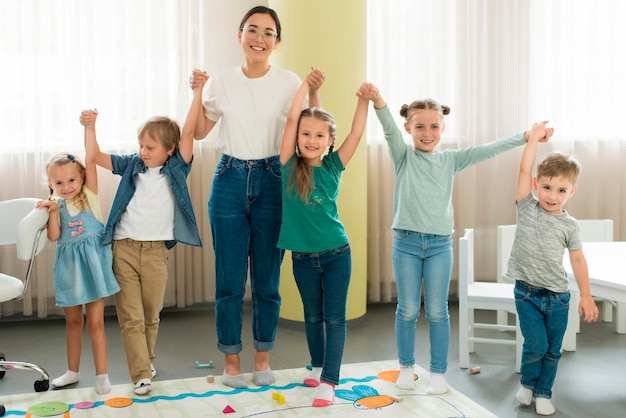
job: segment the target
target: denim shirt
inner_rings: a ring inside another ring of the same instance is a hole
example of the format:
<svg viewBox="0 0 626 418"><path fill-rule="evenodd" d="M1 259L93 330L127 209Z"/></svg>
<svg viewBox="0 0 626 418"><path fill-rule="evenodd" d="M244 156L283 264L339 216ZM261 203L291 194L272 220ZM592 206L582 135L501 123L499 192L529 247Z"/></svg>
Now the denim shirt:
<svg viewBox="0 0 626 418"><path fill-rule="evenodd" d="M186 181L192 166L192 160L188 165L184 160L178 151L168 159L160 171L167 176L170 182L171 189L175 199L174 226L174 240L165 241L166 246L169 250L178 242L193 246L201 247L202 245ZM103 241L105 245L112 242L115 227L128 205L135 191L135 175L146 172L147 168L137 153L125 155L111 155L112 173L122 176L111 207L104 234Z"/></svg>

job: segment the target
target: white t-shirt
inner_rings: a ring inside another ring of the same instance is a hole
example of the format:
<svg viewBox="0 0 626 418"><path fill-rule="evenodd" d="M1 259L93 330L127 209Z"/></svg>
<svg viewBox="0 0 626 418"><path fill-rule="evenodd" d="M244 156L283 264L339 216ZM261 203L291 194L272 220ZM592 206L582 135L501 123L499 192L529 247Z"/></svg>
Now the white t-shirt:
<svg viewBox="0 0 626 418"><path fill-rule="evenodd" d="M114 229L114 240L129 238L138 241L161 241L174 239L174 211L175 201L167 175L160 173L162 166L153 168L148 168L146 172L138 174L135 181L136 190L120 220Z"/></svg>
<svg viewBox="0 0 626 418"><path fill-rule="evenodd" d="M212 121L220 121L217 146L223 153L243 160L268 158L279 154L282 136L291 102L302 81L294 72L273 67L261 78L249 78L244 75L241 66L230 68L210 77L205 90L204 100L205 116Z"/></svg>

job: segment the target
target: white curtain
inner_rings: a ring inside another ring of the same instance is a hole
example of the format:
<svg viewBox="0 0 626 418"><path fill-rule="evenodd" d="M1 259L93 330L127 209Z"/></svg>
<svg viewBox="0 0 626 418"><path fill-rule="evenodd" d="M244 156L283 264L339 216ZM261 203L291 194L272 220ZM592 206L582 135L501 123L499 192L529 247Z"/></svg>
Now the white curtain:
<svg viewBox="0 0 626 418"><path fill-rule="evenodd" d="M626 240L626 170L623 166L626 154L626 137L622 125L626 92L626 55L622 53L626 38L626 27L621 20L626 14L626 3L619 0L592 1L588 0L547 1L543 0L369 0L368 5L368 78L378 86L401 127L403 122L398 113L401 105L419 98L431 97L451 107L441 147L467 147L526 130L533 122L548 119L556 129L553 141L540 147L539 155L553 150L574 154L583 166L576 195L568 202L566 209L576 218L610 218L615 220L615 240ZM456 240L465 227L476 228L476 275L495 278L495 225L515 222L514 192L521 147L458 174L454 194ZM368 120L369 195L368 298L372 301L393 301L396 295L391 258L391 209L395 176L381 130L375 117ZM451 293L457 292L453 283Z"/></svg>
<svg viewBox="0 0 626 418"><path fill-rule="evenodd" d="M61 151L83 156L83 128L78 121L80 110L88 108L98 108L97 133L101 148L111 153L131 153L137 150L137 127L152 115L166 115L183 123L191 100L188 77L192 69L199 68L213 72L220 68L242 62L236 36L240 19L257 1L224 2L220 0L1 0L0 5L0 55L2 62L0 73L0 175L4 180L0 189L0 200L27 196L46 198L48 193L43 169L51 155ZM202 249L178 245L169 254L169 280L165 302L166 307L182 307L214 300L213 262L211 236L206 207L214 169L218 156L213 137L195 143L194 164L188 182L204 245ZM54 304L52 278L55 244L50 242L39 260L25 301L1 303L0 315L5 316L21 313L42 318L50 314L63 314ZM103 216L107 216L119 179L106 170L99 170L99 187ZM14 249L0 251L0 270L21 277L25 266L14 262ZM106 304L114 304L111 297Z"/></svg>

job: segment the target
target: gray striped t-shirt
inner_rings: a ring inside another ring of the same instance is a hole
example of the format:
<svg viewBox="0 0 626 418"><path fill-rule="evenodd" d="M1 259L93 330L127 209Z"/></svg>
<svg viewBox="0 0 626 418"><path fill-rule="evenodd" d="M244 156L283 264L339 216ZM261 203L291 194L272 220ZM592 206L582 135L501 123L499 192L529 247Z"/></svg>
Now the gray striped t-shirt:
<svg viewBox="0 0 626 418"><path fill-rule="evenodd" d="M521 280L533 286L548 289L555 292L566 292L568 288L568 282L563 265L563 256L565 249L574 250L583 248L579 236L579 229L577 221L565 211L561 214L556 215L543 210L531 192L526 198L516 204L517 208L517 224L515 236L506 276L513 280Z"/></svg>

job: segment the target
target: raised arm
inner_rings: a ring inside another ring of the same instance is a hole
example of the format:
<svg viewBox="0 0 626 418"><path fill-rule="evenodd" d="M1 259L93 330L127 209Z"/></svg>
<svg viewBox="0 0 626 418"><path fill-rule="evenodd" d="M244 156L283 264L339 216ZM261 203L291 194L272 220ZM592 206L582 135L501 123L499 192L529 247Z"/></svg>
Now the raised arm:
<svg viewBox="0 0 626 418"><path fill-rule="evenodd" d="M363 82L356 94L358 98L355 112L352 123L351 130L337 151L344 167L347 165L353 156L359 144L365 128L368 112L369 105L368 101L370 100L374 101L375 97L379 96L378 90L373 84Z"/></svg>
<svg viewBox="0 0 626 418"><path fill-rule="evenodd" d="M194 129L194 138L199 140L204 139L217 123L207 118L206 115L203 114L197 117ZM209 77L207 73L198 69L194 69L191 74L189 80L190 87L194 90L194 95L197 87L203 87L207 81ZM202 96L202 88L200 91L200 96Z"/></svg>
<svg viewBox="0 0 626 418"><path fill-rule="evenodd" d="M85 165L86 171L84 185L96 194L98 193L97 168L96 158L97 160L98 147L96 139L95 126L98 113L97 110L86 110L81 113L81 122L84 126Z"/></svg>
<svg viewBox="0 0 626 418"><path fill-rule="evenodd" d="M322 108L321 97L319 91L325 80L325 73L321 70L316 67L312 67L310 72L307 76L307 81L309 84L309 106L311 107Z"/></svg>
<svg viewBox="0 0 626 418"><path fill-rule="evenodd" d="M81 125L87 127L88 124L93 124L93 128L90 132L86 127L85 136L85 145L86 153L94 156L96 164L109 170L112 170L111 155L101 151L98 144L95 132L95 122L98 113L97 110L85 110L81 112L80 120Z"/></svg>
<svg viewBox="0 0 626 418"><path fill-rule="evenodd" d="M300 117L310 86L306 79L300 87L292 100L283 134L280 153L280 162L284 166L294 153L297 140L297 130Z"/></svg>
<svg viewBox="0 0 626 418"><path fill-rule="evenodd" d="M516 192L516 201L519 202L529 195L532 190L532 173L535 161L538 141L546 141L552 135L553 129L551 128L546 128L547 120L540 123L533 124L530 131L524 134L527 142L522 155L520 164Z"/></svg>
<svg viewBox="0 0 626 418"><path fill-rule="evenodd" d="M208 79L208 76L203 79L205 80L194 87L193 92L193 98L184 124L182 128L179 150L183 159L188 163L192 160L193 154L193 143L194 137L197 131L198 120L207 118L202 113L202 92L204 85Z"/></svg>

